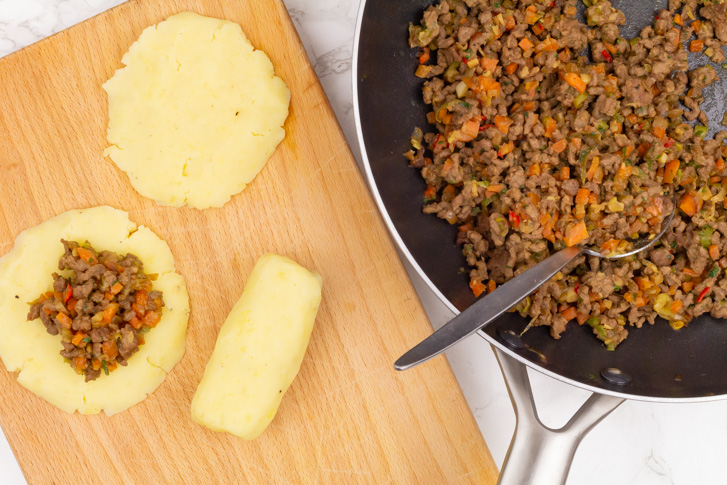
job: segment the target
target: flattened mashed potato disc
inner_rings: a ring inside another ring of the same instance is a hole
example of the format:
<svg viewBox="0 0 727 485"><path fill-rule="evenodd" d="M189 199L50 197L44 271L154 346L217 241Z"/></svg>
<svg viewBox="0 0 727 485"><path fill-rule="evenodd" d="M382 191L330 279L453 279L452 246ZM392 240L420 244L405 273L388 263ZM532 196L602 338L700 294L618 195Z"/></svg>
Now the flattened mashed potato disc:
<svg viewBox="0 0 727 485"><path fill-rule="evenodd" d="M77 410L83 414L96 414L103 410L108 416L120 412L142 401L158 387L183 355L189 311L189 300L184 280L175 270L172 254L167 244L149 229L131 222L127 213L107 206L68 211L21 233L16 239L13 249L0 259L0 345L0 357L9 372L19 371L18 382L37 395L66 412L72 413ZM121 254L134 253L144 264L145 272L159 274L153 289L163 291L165 305L160 323L145 336L145 343L129 358L127 366L120 366L108 375L86 383L61 356L61 335L49 335L40 320L26 321L30 303L44 292L52 289L52 273L58 271L58 259L64 253L60 238L83 242L87 240L96 248Z"/></svg>
<svg viewBox="0 0 727 485"><path fill-rule="evenodd" d="M282 126L288 114L290 91L282 80L275 76L272 63L264 52L254 49L237 23L205 17L189 12L184 12L173 16L155 26L148 27L122 58L123 68L104 84L109 104L108 147L105 152L128 176L135 189L141 194L165 205L176 206L188 205L195 208L222 207L233 195L242 191L260 171L286 134Z"/></svg>

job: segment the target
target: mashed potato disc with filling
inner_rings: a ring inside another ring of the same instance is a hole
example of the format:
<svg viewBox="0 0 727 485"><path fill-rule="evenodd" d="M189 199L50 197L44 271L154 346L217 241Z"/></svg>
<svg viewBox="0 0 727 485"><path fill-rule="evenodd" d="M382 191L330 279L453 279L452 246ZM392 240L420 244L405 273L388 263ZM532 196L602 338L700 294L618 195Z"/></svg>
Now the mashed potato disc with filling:
<svg viewBox="0 0 727 485"><path fill-rule="evenodd" d="M167 374L183 356L189 311L189 301L184 279L175 270L172 254L167 244L149 229L131 222L127 213L107 206L68 211L21 233L16 239L13 249L0 259L0 335L0 357L9 372L19 371L18 382L31 391L64 411L71 413L77 410L84 414L96 414L103 410L108 416L120 412L142 401L163 382ZM123 254L134 253L143 262L146 274L159 274L153 289L163 292L165 304L160 323L145 335L145 343L129 358L127 366L120 366L109 374L86 383L61 356L61 335L49 335L40 320L26 321L30 303L44 292L52 289L52 273L58 271L58 259L64 253L60 238L82 242L88 240L95 248Z"/></svg>
<svg viewBox="0 0 727 485"><path fill-rule="evenodd" d="M181 206L186 204L195 208L222 207L233 195L242 191L260 171L286 134L282 126L288 114L290 92L284 82L274 74L273 66L266 54L252 46L237 23L205 17L189 12L184 12L173 16L155 26L147 27L121 60L125 66L103 85L108 94L109 118L107 137L110 146L105 152L129 177L132 184L139 193L164 205Z"/></svg>

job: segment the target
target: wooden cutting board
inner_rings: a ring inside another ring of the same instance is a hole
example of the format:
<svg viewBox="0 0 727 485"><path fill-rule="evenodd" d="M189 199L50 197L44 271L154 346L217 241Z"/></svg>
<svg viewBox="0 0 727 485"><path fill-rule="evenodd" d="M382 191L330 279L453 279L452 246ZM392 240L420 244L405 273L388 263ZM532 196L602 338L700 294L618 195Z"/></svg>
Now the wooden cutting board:
<svg viewBox="0 0 727 485"><path fill-rule="evenodd" d="M29 483L398 483L493 483L498 472L447 362L442 358L402 374L393 370L392 363L407 348L432 330L388 235L281 0L134 0L0 60L0 255L9 251L18 233L66 210L106 204L128 211L135 222L146 225L168 242L189 288L192 309L185 356L154 395L127 411L110 417L70 415L56 409L17 384L15 375L0 370L0 422ZM292 91L291 112L285 126L288 135L257 179L221 209L198 210L161 207L135 193L125 175L103 156L107 118L106 96L100 86L120 65L120 59L144 28L184 9L240 23L255 47L265 50ZM238 297L257 258L268 251L286 255L323 274L324 296L306 358L271 427L252 443L203 428L190 420L190 401L212 351L218 329Z"/></svg>

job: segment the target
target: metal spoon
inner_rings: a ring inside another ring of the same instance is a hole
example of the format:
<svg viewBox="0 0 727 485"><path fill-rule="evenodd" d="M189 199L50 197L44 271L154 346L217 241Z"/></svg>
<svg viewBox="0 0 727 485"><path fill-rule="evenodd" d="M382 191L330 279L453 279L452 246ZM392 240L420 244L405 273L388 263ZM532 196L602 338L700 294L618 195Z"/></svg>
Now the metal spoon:
<svg viewBox="0 0 727 485"><path fill-rule="evenodd" d="M469 336L490 323L506 311L517 304L536 290L574 259L583 254L614 260L628 257L638 253L652 246L660 239L670 226L676 210L676 191L672 199L672 212L662 223L661 231L655 236L650 234L634 241L631 251L623 253L607 255L587 247L572 246L558 252L499 287L487 296L469 307L399 358L393 366L398 370L405 370L424 362L438 355L461 340Z"/></svg>

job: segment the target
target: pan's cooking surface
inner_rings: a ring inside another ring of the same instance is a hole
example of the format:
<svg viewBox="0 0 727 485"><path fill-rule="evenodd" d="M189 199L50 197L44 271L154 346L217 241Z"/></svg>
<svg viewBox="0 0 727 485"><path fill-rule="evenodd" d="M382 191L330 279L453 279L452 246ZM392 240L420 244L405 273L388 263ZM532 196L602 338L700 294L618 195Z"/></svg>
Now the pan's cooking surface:
<svg viewBox="0 0 727 485"><path fill-rule="evenodd" d="M474 302L466 272L458 270L467 266L459 248L455 243L457 228L434 216L422 214L422 201L425 185L417 170L410 168L402 155L409 147L409 138L413 128L426 126L426 107L421 100L421 80L414 76L417 51L407 45L407 25L419 21L424 8L434 2L430 0L403 2L384 0L367 0L360 21L358 55L355 66L355 87L363 146L372 179L380 197L380 206L389 216L392 228L422 272L446 299L450 307L462 310ZM607 351L588 328L570 324L560 340L552 340L545 326L531 329L521 339L528 347L510 351L548 373L603 392L621 393L630 398L670 400L716 397L727 392L727 323L704 314L691 322L689 327L676 332L661 319L655 325L631 330L628 339L614 352ZM613 6L625 12L628 24L621 32L630 38L652 21L656 7L664 7L667 2L627 1L613 1ZM722 81L705 90L706 102L702 105L709 115L713 134L723 115L727 73ZM504 330L522 331L527 322L517 314L508 313L486 330L488 339L502 346L504 341L500 336ZM612 367L620 369L631 377L631 382L624 386L614 385L602 377L602 370ZM704 55L689 58L691 68L707 62Z"/></svg>

